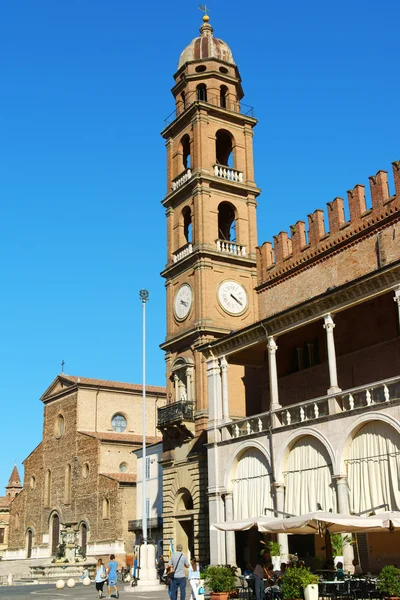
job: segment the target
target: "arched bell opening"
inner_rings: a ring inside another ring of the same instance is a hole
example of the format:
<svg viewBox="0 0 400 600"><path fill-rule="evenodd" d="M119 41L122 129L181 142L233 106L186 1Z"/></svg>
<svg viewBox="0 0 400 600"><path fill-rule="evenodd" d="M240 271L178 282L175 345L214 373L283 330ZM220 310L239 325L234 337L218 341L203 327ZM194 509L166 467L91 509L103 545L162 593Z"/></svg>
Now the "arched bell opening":
<svg viewBox="0 0 400 600"><path fill-rule="evenodd" d="M228 202L222 202L218 207L218 239L228 241L236 242L237 237L236 226L236 214L235 207Z"/></svg>
<svg viewBox="0 0 400 600"><path fill-rule="evenodd" d="M219 130L216 134L216 160L217 164L234 168L234 138L228 131L224 130Z"/></svg>

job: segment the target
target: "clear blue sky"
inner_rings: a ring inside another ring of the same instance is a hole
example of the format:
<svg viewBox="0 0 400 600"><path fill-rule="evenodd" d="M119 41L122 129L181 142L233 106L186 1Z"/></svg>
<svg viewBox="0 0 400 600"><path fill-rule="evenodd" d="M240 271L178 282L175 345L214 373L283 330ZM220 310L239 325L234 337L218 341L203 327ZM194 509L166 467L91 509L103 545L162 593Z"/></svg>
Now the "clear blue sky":
<svg viewBox="0 0 400 600"><path fill-rule="evenodd" d="M0 14L0 48L1 72L0 123L1 270L0 389L2 422L0 442L0 486L6 485L15 460L18 466L41 439L43 409L39 397L59 372L62 358L68 374L137 382L141 382L141 307L137 291L144 286L150 290L148 309L148 383L163 385L166 377L163 356L158 347L165 335L165 287L159 275L165 264L165 216L160 202L165 192L165 148L159 133L174 104L170 91L180 52L197 34L202 19L196 1L70 0L18 0L2 3ZM255 136L256 181L263 191L258 210L259 242L263 242L347 190L382 169L391 170L391 162L400 158L399 132L399 3L395 0L353 0L286 2L209 0L215 35L229 42L242 75L246 103L254 106L259 123Z"/></svg>

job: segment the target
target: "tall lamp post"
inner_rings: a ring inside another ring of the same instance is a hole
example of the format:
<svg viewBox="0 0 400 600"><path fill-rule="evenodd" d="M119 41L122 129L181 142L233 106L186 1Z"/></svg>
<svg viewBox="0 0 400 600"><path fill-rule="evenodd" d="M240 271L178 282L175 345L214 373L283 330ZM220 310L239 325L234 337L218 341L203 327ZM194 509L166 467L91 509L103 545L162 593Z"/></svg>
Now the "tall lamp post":
<svg viewBox="0 0 400 600"><path fill-rule="evenodd" d="M147 545L147 517L146 494L146 303L149 298L149 292L145 289L141 289L139 293L142 304L142 365L143 369L142 374L142 392L143 396L142 407L142 430L143 442L142 440L143 450L142 454L143 468L142 495L142 533L144 545Z"/></svg>

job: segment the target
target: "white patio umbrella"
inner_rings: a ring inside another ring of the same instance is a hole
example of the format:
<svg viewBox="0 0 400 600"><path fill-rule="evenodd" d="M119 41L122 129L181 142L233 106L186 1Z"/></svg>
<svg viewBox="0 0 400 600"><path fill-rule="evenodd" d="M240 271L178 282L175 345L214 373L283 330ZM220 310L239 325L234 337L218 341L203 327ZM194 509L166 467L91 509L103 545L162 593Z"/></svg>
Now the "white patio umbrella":
<svg viewBox="0 0 400 600"><path fill-rule="evenodd" d="M400 528L400 511L387 511L366 517L370 520L374 522L380 522L382 528L389 530L390 532Z"/></svg>
<svg viewBox="0 0 400 600"><path fill-rule="evenodd" d="M211 530L232 531L245 531L257 526L257 522L256 518L252 519L248 519L232 521L211 524L210 528Z"/></svg>
<svg viewBox="0 0 400 600"><path fill-rule="evenodd" d="M266 533L316 534L324 535L327 529L331 533L353 533L369 531L382 531L382 524L378 519L375 521L368 517L364 517L319 511L315 511L303 515L285 518L273 518L257 519L257 526L260 531Z"/></svg>

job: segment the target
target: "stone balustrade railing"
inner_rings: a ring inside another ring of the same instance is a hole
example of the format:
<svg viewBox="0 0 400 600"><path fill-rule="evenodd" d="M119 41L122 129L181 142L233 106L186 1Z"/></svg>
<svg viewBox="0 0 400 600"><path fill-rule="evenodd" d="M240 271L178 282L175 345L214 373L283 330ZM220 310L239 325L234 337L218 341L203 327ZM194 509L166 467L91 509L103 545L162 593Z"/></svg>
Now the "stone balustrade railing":
<svg viewBox="0 0 400 600"><path fill-rule="evenodd" d="M175 190L179 188L187 182L192 176L192 172L190 168L188 168L182 173L172 181L172 189Z"/></svg>
<svg viewBox="0 0 400 600"><path fill-rule="evenodd" d="M372 383L347 390L334 394L328 395L297 404L287 406L273 412L278 421L277 425L275 421L275 427L292 425L340 413L347 413L353 410L386 403L391 400L400 399L400 377L396 377L389 379Z"/></svg>
<svg viewBox="0 0 400 600"><path fill-rule="evenodd" d="M247 417L244 419L232 421L218 428L221 430L225 429L229 438L237 438L269 430L270 424L270 418L269 413L263 413L263 414Z"/></svg>
<svg viewBox="0 0 400 600"><path fill-rule="evenodd" d="M243 183L243 173L235 169L225 166L216 164L213 168L214 168L214 176L231 181L241 183Z"/></svg>
<svg viewBox="0 0 400 600"><path fill-rule="evenodd" d="M162 407L159 407L157 411L158 412L157 427L161 427L184 421L194 421L194 403L187 401L177 401L179 402L170 403Z"/></svg>
<svg viewBox="0 0 400 600"><path fill-rule="evenodd" d="M230 254L237 256L246 256L246 248L244 245L238 244L234 242L223 240L218 239L216 242L216 250L223 253Z"/></svg>
<svg viewBox="0 0 400 600"><path fill-rule="evenodd" d="M189 243L179 249L175 252L173 254L173 262L175 263L179 261L187 256L193 252L193 247L192 243Z"/></svg>

